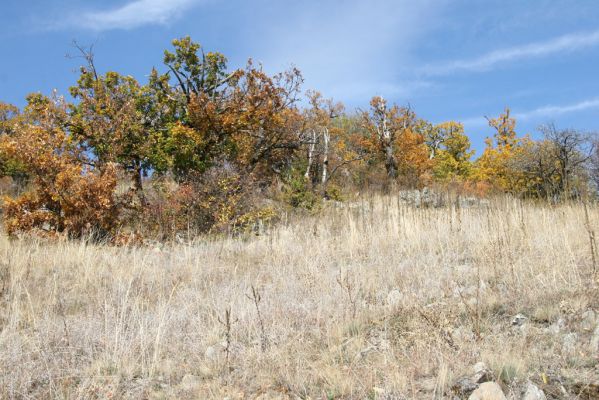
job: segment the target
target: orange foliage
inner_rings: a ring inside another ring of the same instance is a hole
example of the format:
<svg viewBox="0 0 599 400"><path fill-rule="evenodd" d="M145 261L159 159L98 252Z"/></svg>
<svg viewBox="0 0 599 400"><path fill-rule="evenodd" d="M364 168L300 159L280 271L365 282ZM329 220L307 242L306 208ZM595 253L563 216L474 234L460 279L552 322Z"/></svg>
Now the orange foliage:
<svg viewBox="0 0 599 400"><path fill-rule="evenodd" d="M102 234L112 230L116 222L117 208L114 196L117 181L114 167L109 165L103 171L96 171L84 166L82 162L84 156L81 151L64 131L64 122L66 117L65 104L59 99L52 100L38 95L34 95L29 97L29 104L26 110L27 122L14 134L1 143L2 150L23 164L27 172L33 179L32 189L15 199L6 198L4 206L6 228L9 234L38 230L53 233L66 232L72 236L79 236L86 233Z"/></svg>

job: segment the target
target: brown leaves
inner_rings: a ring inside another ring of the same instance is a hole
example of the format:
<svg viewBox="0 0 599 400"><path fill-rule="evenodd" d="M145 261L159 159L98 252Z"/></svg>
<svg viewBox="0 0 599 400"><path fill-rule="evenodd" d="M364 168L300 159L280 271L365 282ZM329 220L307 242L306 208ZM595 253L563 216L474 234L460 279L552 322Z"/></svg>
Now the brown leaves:
<svg viewBox="0 0 599 400"><path fill-rule="evenodd" d="M31 101L26 111L26 122L10 139L2 144L2 148L24 165L28 173L33 179L33 186L30 191L14 199L4 199L5 223L9 235L36 230L44 232L67 232L73 236L79 236L85 233L106 233L115 227L117 213L117 207L114 196L116 185L116 172L114 166L108 164L103 170L95 170L84 166L85 157L81 150L61 127L63 105L59 102L41 98Z"/></svg>

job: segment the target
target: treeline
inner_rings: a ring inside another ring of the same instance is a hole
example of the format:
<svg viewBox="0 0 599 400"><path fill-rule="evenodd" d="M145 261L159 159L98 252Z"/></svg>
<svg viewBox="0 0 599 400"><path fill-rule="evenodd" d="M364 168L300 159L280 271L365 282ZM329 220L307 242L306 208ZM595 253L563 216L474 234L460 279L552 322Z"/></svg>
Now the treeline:
<svg viewBox="0 0 599 400"><path fill-rule="evenodd" d="M163 237L183 232L204 232L241 228L275 216L278 204L310 209L318 206L323 199L341 199L354 191L397 188L450 187L463 193L482 195L498 192L557 201L594 192L594 180L598 175L591 137L575 130L560 130L551 125L543 127L543 140L516 135L516 122L507 108L499 117L487 120L496 132L477 161L461 123L451 121L435 125L419 117L411 108L392 105L379 96L372 99L368 111L346 112L343 105L324 98L316 91L303 92L301 71L293 69L271 76L249 59L245 68L229 71L225 55L205 51L188 37L173 41L173 49L164 53L164 67L151 70L147 84L115 72L102 73L96 69L92 52L79 48L86 60L76 84L70 90L71 101L57 95L30 94L24 109L0 102L0 174L4 196L2 207L5 227L9 234L27 233L114 236L124 230Z"/></svg>

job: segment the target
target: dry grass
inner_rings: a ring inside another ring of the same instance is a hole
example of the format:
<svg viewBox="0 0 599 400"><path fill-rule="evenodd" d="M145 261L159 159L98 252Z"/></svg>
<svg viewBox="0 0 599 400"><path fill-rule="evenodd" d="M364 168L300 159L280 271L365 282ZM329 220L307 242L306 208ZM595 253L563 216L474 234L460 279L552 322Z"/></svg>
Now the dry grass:
<svg viewBox="0 0 599 400"><path fill-rule="evenodd" d="M477 209L416 209L401 205L391 196L341 208L330 208L316 218L307 218L273 229L269 234L248 239L213 240L162 248L117 248L74 242L49 244L0 238L0 392L2 398L310 398L376 399L448 397L451 383L478 361L485 361L510 390L514 383L541 374L592 374L597 353L588 346L592 333L581 329L581 314L590 308L599 311L587 229L597 226L599 210L589 206L590 223L585 225L584 207L574 204L552 208L506 200ZM512 317L520 312L530 319L523 327L512 327ZM563 345L562 337L569 332L577 334L572 345ZM552 330L560 318L561 331Z"/></svg>

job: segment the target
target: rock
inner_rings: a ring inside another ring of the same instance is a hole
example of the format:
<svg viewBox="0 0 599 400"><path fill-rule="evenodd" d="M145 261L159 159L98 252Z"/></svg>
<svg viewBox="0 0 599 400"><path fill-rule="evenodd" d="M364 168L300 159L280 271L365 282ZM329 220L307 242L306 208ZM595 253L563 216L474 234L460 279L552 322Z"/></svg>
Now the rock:
<svg viewBox="0 0 599 400"><path fill-rule="evenodd" d="M522 399L523 400L546 400L546 398L545 393L534 384L530 381L527 382L526 390Z"/></svg>
<svg viewBox="0 0 599 400"><path fill-rule="evenodd" d="M179 387L183 390L190 392L193 392L200 388L201 382L201 378L198 376L190 374L186 374L181 381Z"/></svg>
<svg viewBox="0 0 599 400"><path fill-rule="evenodd" d="M451 388L454 393L465 396L472 392L478 388L479 384L474 381L469 377L463 377L455 381Z"/></svg>
<svg viewBox="0 0 599 400"><path fill-rule="evenodd" d="M507 400L501 388L497 383L493 382L484 382L469 396L468 400Z"/></svg>
<svg viewBox="0 0 599 400"><path fill-rule="evenodd" d="M287 400L291 398L288 395L271 390L269 390L264 393L261 394L256 397L255 396L255 400Z"/></svg>
<svg viewBox="0 0 599 400"><path fill-rule="evenodd" d="M493 372L482 362L476 363L472 369L473 374L459 378L452 386L452 390L456 393L463 396L467 395L477 389L481 383L487 382L493 380Z"/></svg>
<svg viewBox="0 0 599 400"><path fill-rule="evenodd" d="M566 321L562 318L559 318L556 322L552 324L547 328L547 332L556 335L558 334L565 329L566 325Z"/></svg>
<svg viewBox="0 0 599 400"><path fill-rule="evenodd" d="M590 343L590 350L593 352L599 352L599 324L597 324L591 338Z"/></svg>
<svg viewBox="0 0 599 400"><path fill-rule="evenodd" d="M400 306L402 302L403 298L403 296L401 292L397 289L392 289L388 294L386 300L387 305L392 308L396 308Z"/></svg>
<svg viewBox="0 0 599 400"><path fill-rule="evenodd" d="M484 362L479 362L474 365L473 369L474 373L474 377L477 382L480 383L493 379L493 374L492 372L487 366Z"/></svg>
<svg viewBox="0 0 599 400"><path fill-rule="evenodd" d="M562 340L562 351L567 354L572 354L575 352L578 339L578 334L576 333L569 333L565 335L564 336Z"/></svg>
<svg viewBox="0 0 599 400"><path fill-rule="evenodd" d="M471 297L466 300L466 303L470 309L471 310L476 310L478 307L479 300L475 297Z"/></svg>
<svg viewBox="0 0 599 400"><path fill-rule="evenodd" d="M513 317L512 322L511 321L512 326L521 326L528 321L528 318L524 315L520 313Z"/></svg>
<svg viewBox="0 0 599 400"><path fill-rule="evenodd" d="M475 340L475 336L471 329L461 326L453 330L451 334L452 338L456 341L461 342L473 341Z"/></svg>
<svg viewBox="0 0 599 400"><path fill-rule="evenodd" d="M213 361L215 361L219 359L223 353L225 348L225 345L221 343L217 343L208 347L206 350L204 355L206 359Z"/></svg>
<svg viewBox="0 0 599 400"><path fill-rule="evenodd" d="M592 310L586 310L582 315L581 326L582 330L589 332L593 330L597 324L597 318L595 312Z"/></svg>

